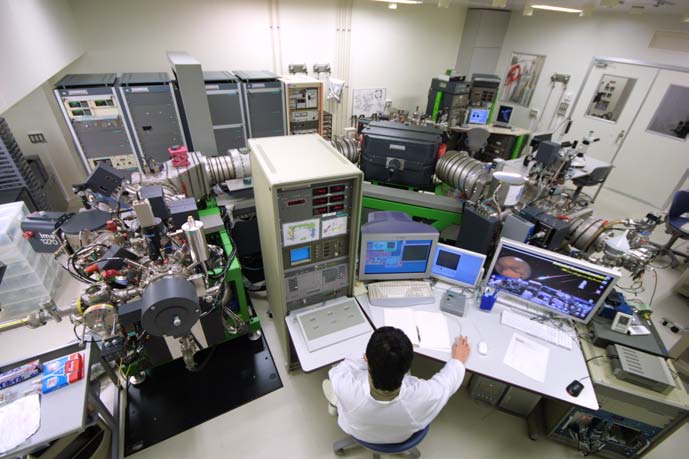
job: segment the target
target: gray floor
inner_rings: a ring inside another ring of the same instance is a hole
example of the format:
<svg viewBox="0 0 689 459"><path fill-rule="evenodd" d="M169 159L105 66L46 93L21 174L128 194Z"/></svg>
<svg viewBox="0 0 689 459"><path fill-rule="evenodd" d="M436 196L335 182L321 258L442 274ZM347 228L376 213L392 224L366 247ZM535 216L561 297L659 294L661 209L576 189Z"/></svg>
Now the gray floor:
<svg viewBox="0 0 689 459"><path fill-rule="evenodd" d="M267 317L267 303L259 296L254 300L284 385L281 389L134 455L131 459L208 457L281 458L334 458L330 445L345 435L337 427L335 418L329 417L320 387L326 369L309 374L286 372L272 321ZM485 406L468 398L465 389L460 389L431 427L431 431L420 447L424 458L462 457L467 458L571 458L580 457L577 451L547 440L532 441L527 438L524 420ZM38 330L16 330L0 336L0 362L31 354L65 343L72 335L71 323L49 324ZM682 326L689 325L689 307L687 299L674 294L670 291L681 271L658 270L658 285L653 305L655 322L666 316ZM603 191L595 207L597 216L609 218L644 216L648 209L613 192ZM689 426L685 426L647 456L654 459L686 456L689 445ZM440 368L438 364L417 356L412 369L417 376L428 377ZM653 274L646 274L645 279L646 291L639 294L642 300L648 301L653 287ZM679 338L660 326L665 345L670 346ZM70 301L77 286L72 284L61 295L60 301ZM354 450L346 457L357 458L371 457L360 450ZM655 237L662 241L668 238L660 229ZM179 409L184 411L184 400L179 400Z"/></svg>

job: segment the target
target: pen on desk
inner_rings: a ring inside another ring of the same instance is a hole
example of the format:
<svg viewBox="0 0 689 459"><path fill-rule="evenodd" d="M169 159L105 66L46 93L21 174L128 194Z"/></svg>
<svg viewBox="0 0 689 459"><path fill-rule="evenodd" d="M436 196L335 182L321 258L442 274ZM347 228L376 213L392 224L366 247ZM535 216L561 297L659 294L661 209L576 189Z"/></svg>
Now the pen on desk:
<svg viewBox="0 0 689 459"><path fill-rule="evenodd" d="M419 341L419 344L421 344L421 340L420 333L418 325L414 328L416 328L418 341Z"/></svg>

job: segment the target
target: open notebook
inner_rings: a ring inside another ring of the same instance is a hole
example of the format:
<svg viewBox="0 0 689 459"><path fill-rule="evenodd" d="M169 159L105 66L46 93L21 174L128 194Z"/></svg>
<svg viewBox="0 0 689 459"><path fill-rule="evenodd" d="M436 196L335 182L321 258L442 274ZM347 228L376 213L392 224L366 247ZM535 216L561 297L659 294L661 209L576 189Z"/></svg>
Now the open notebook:
<svg viewBox="0 0 689 459"><path fill-rule="evenodd" d="M443 351L450 351L451 347L451 340L449 335L448 326L445 316L440 312L415 311L408 308L386 308L384 311L384 317L385 325L394 327L402 330L408 337L414 346L429 349Z"/></svg>

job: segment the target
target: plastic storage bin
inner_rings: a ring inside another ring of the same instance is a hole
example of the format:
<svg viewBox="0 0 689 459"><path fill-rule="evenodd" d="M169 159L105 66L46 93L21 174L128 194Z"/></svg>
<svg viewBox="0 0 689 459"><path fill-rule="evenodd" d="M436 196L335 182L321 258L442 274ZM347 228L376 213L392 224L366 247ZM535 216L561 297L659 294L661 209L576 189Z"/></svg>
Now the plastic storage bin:
<svg viewBox="0 0 689 459"><path fill-rule="evenodd" d="M56 260L49 254L39 254L33 251L29 243L23 239L20 225L23 218L28 214L28 210L22 202L0 205L0 260L8 266L0 287L0 321L12 320L23 316L39 308L41 302L55 296L66 280L65 274Z"/></svg>

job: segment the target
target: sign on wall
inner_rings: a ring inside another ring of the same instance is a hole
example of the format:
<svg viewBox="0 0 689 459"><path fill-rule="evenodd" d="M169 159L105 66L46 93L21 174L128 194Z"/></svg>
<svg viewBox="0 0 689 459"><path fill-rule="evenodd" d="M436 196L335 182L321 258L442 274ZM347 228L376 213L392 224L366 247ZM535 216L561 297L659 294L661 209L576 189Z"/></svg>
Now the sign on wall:
<svg viewBox="0 0 689 459"><path fill-rule="evenodd" d="M530 105L532 97L542 70L546 56L523 53L513 52L508 70L504 80L503 91L501 100L507 102L527 107Z"/></svg>
<svg viewBox="0 0 689 459"><path fill-rule="evenodd" d="M352 115L358 117L360 116L369 117L375 114L383 112L385 107L386 89L384 88L376 88L372 89L353 89L352 94Z"/></svg>

